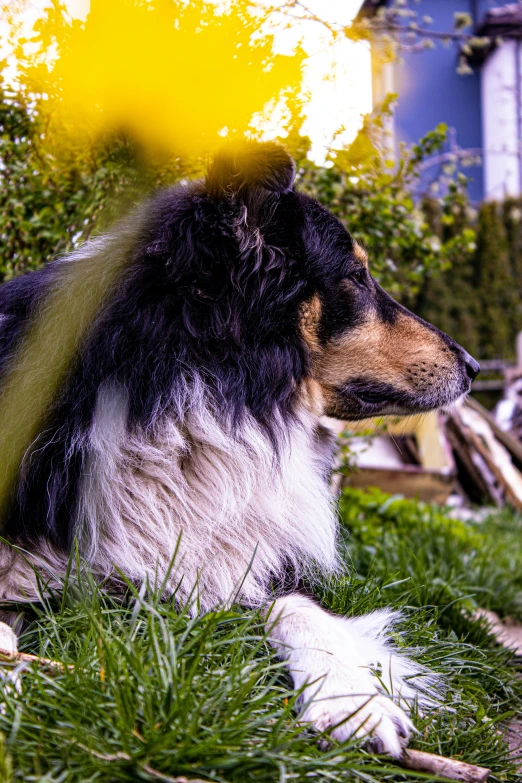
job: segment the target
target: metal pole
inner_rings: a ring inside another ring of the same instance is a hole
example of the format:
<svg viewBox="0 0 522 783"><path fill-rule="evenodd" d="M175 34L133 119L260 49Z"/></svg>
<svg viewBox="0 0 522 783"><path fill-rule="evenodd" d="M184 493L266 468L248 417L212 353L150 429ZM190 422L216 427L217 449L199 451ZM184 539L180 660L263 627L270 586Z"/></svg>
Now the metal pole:
<svg viewBox="0 0 522 783"><path fill-rule="evenodd" d="M517 334L516 341L516 349L517 365L517 369L522 371L522 331Z"/></svg>
<svg viewBox="0 0 522 783"><path fill-rule="evenodd" d="M521 41L518 39L515 46L515 87L516 109L517 114L516 118L517 126L517 140L518 162L518 194L522 194L522 107L521 84Z"/></svg>

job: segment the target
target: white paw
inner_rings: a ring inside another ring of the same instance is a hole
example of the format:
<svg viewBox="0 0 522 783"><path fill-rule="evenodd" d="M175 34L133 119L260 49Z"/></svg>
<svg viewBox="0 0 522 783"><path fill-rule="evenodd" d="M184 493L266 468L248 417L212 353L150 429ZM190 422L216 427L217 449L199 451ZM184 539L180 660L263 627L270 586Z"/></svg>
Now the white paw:
<svg viewBox="0 0 522 783"><path fill-rule="evenodd" d="M17 638L13 630L6 623L0 622L0 649L6 652L11 653L17 653Z"/></svg>
<svg viewBox="0 0 522 783"><path fill-rule="evenodd" d="M414 728L410 719L393 701L390 697L376 693L368 695L344 695L341 688L338 696L321 696L321 691L317 696L306 708L301 720L311 723L315 729L322 732L329 731L333 738L342 741L352 737L362 739L367 738L372 750L377 753L390 755L395 758L401 758L403 749L407 744Z"/></svg>
<svg viewBox="0 0 522 783"><path fill-rule="evenodd" d="M0 666L0 713L5 714L6 710L5 703L2 702L2 693L8 694L13 692L13 687L15 692L21 693L21 681L18 672L8 665L4 666ZM0 649L9 654L13 654L17 652L17 638L11 627L0 621Z"/></svg>

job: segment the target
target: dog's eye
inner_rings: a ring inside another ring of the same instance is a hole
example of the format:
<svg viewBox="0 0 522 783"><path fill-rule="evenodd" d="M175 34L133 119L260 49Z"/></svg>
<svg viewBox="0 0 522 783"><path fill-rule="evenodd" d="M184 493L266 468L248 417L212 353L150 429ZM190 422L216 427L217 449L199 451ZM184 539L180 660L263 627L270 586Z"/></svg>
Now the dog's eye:
<svg viewBox="0 0 522 783"><path fill-rule="evenodd" d="M348 275L348 279L354 282L360 286L367 286L367 270L363 267L355 267Z"/></svg>

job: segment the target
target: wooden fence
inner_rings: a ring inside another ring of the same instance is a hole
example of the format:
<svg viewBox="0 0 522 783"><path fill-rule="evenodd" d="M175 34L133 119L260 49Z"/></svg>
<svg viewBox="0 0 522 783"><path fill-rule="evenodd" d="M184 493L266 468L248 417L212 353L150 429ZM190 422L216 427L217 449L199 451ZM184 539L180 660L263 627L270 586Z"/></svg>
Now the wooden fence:
<svg viewBox="0 0 522 783"><path fill-rule="evenodd" d="M522 332L518 333L516 343L516 361L511 361L499 359L487 360L480 361L481 371L478 380L474 381L472 387L473 391L503 391L508 384L517 378L522 376ZM502 374L502 378L490 379L484 379L483 375L489 373L498 373Z"/></svg>

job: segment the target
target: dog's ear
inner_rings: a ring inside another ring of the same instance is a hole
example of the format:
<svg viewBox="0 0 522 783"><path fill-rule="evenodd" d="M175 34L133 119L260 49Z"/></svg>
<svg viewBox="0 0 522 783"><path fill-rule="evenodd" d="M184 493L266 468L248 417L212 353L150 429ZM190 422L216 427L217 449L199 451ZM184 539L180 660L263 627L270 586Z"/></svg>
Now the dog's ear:
<svg viewBox="0 0 522 783"><path fill-rule="evenodd" d="M252 190L262 190L268 193L282 194L292 190L295 177L295 165L293 160L282 146L273 142L262 143L254 141L246 141L239 144L225 146L216 154L209 167L206 179L206 188L208 193L216 197L227 195L242 194Z"/></svg>

